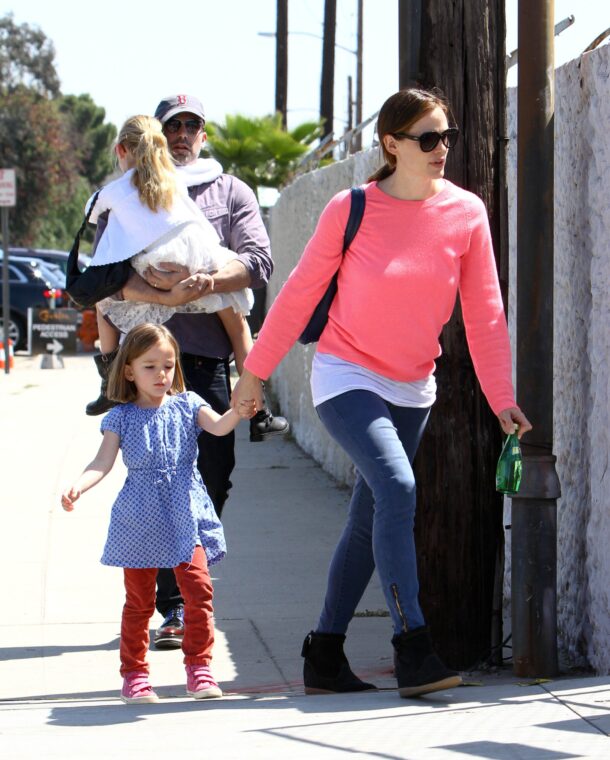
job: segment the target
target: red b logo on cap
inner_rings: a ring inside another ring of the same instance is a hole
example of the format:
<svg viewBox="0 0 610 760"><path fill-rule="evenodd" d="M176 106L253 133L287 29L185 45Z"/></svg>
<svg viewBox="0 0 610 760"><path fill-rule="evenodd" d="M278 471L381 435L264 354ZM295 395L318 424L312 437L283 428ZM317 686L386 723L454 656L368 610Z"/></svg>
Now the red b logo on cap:
<svg viewBox="0 0 610 760"><path fill-rule="evenodd" d="M185 105L187 101L187 96L185 95L178 95L177 97L177 101L178 105Z"/></svg>

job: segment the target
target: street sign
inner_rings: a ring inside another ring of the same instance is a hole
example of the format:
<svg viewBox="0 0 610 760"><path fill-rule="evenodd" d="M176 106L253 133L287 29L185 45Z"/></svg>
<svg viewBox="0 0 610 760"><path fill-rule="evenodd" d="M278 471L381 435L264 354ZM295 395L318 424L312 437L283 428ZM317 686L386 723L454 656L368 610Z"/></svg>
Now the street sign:
<svg viewBox="0 0 610 760"><path fill-rule="evenodd" d="M14 169L0 169L0 207L12 207L16 206L16 174Z"/></svg>
<svg viewBox="0 0 610 760"><path fill-rule="evenodd" d="M8 353L9 341L10 307L10 298L8 264L9 238L9 207L16 206L16 178L14 169L0 169L0 222L2 233L2 243L7 255L3 257L2 266L2 286L3 304L2 309L3 331L3 342L5 349L5 373L9 373L10 362Z"/></svg>
<svg viewBox="0 0 610 760"><path fill-rule="evenodd" d="M31 338L30 343L31 354L48 353L56 355L60 353L76 353L79 312L75 309L63 308L58 309L42 308L28 309L28 325Z"/></svg>

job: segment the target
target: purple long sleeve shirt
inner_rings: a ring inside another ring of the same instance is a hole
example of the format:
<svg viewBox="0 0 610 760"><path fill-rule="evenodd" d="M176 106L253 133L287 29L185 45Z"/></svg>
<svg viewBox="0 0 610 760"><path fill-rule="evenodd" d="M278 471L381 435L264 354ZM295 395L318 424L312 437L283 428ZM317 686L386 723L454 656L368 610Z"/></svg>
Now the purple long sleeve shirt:
<svg viewBox="0 0 610 760"><path fill-rule="evenodd" d="M230 175L222 174L212 182L188 188L189 194L215 228L222 244L237 254L250 275L250 287L254 289L262 287L268 282L273 270L269 238L261 217L256 197L250 188L242 181ZM182 351L199 356L226 358L232 353L231 344L218 316L214 314L176 314L167 322L167 326L175 336Z"/></svg>

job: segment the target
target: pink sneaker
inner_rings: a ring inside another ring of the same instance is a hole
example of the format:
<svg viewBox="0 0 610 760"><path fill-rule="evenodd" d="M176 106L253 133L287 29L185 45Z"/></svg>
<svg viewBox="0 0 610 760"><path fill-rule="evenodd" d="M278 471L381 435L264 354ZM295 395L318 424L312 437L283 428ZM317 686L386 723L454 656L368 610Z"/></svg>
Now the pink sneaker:
<svg viewBox="0 0 610 760"><path fill-rule="evenodd" d="M197 699L216 698L224 696L222 691L213 677L208 666L200 665L186 665L187 681L186 689L187 694Z"/></svg>
<svg viewBox="0 0 610 760"><path fill-rule="evenodd" d="M123 702L132 704L155 703L159 701L158 695L154 691L151 686L148 679L148 675L146 671L131 671L124 676L123 685L120 697Z"/></svg>

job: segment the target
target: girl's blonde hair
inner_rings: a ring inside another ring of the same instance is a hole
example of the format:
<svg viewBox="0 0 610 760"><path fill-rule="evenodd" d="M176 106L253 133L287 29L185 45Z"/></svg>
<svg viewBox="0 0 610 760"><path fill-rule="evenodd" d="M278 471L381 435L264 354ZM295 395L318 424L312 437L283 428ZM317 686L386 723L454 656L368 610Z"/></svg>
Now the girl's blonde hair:
<svg viewBox="0 0 610 760"><path fill-rule="evenodd" d="M123 146L133 156L135 163L132 182L137 189L141 201L153 211L162 208L167 210L171 208L176 190L176 172L160 122L155 118L144 115L131 116L123 125L117 139L117 143Z"/></svg>
<svg viewBox="0 0 610 760"><path fill-rule="evenodd" d="M385 163L368 178L368 182L383 180L394 172L396 168L396 157L386 150L383 139L386 135L398 132L406 132L416 122L425 115L436 108L440 108L449 119L450 115L450 108L445 98L439 90L427 90L416 88L407 88L397 92L386 100L380 109L377 122L377 133L381 150Z"/></svg>
<svg viewBox="0 0 610 760"><path fill-rule="evenodd" d="M182 393L185 389L184 376L180 361L180 354L178 345L173 335L165 326L148 323L143 323L130 330L124 339L115 358L112 363L108 385L108 398L119 403L125 403L133 401L137 398L137 388L134 382L127 379L125 373L125 367L130 364L152 347L163 342L168 342L174 350L175 356L175 366L173 382L169 394Z"/></svg>

